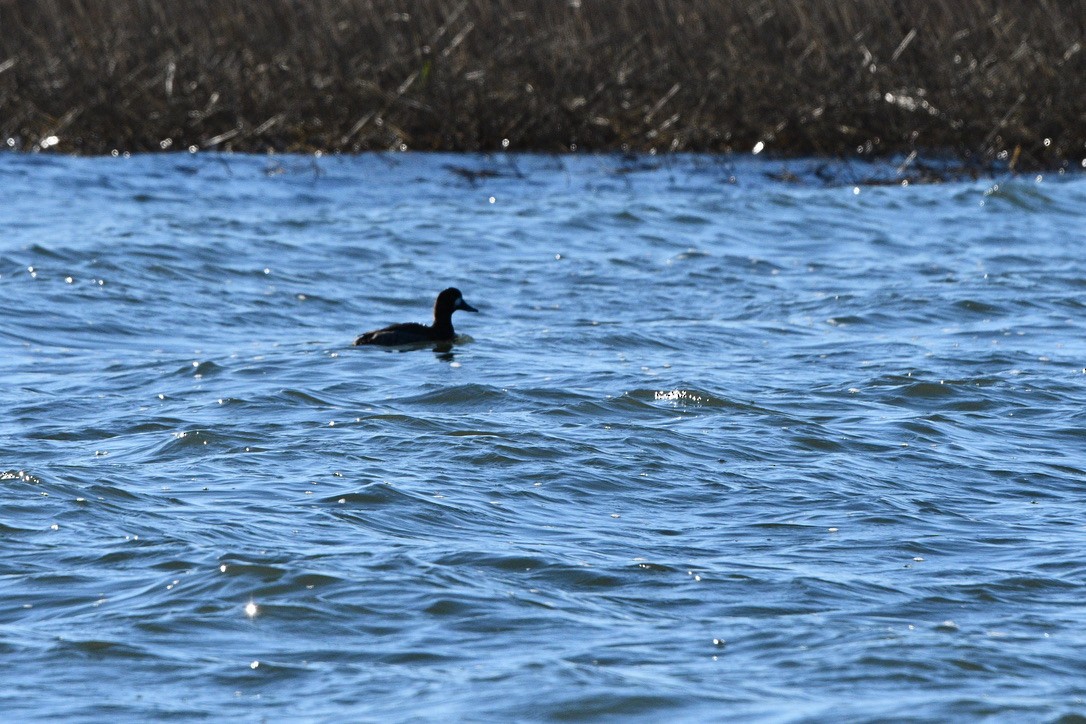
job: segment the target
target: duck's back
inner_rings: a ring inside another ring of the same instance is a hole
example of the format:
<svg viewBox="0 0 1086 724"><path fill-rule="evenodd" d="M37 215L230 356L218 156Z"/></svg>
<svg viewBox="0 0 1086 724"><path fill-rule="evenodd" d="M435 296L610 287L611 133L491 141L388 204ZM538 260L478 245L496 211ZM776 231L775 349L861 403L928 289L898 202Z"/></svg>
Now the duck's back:
<svg viewBox="0 0 1086 724"><path fill-rule="evenodd" d="M417 323L404 323L392 325L378 330L367 332L356 339L355 345L372 345L395 346L434 341L440 339L432 327Z"/></svg>

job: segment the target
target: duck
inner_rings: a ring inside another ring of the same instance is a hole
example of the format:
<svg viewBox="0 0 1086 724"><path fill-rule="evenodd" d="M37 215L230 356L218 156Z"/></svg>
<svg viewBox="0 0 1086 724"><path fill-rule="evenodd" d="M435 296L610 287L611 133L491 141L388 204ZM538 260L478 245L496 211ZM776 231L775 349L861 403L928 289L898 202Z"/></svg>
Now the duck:
<svg viewBox="0 0 1086 724"><path fill-rule="evenodd" d="M429 325L414 323L406 323L396 324L364 333L355 340L355 345L397 346L436 342L450 342L456 337L451 320L452 314L457 310L478 313L478 310L467 303L459 289L451 287L444 290L437 296L433 310L433 323Z"/></svg>

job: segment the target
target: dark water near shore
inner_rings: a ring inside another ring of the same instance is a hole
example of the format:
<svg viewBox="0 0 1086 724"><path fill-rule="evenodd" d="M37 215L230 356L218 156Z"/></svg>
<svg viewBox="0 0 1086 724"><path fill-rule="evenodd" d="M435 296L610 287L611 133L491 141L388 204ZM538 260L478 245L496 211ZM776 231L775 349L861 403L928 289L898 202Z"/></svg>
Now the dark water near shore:
<svg viewBox="0 0 1086 724"><path fill-rule="evenodd" d="M0 155L0 288L3 292L0 443L0 708L6 720L533 720L599 718L652 721L877 719L1050 721L1086 711L1086 178L1004 178L926 186L825 185L799 162L788 165L802 183L772 181L779 165L698 157L650 159L398 155L316 159L189 155L94 159ZM394 321L424 320L438 289L456 284L481 315L457 314L460 342L448 351L391 352L350 346L356 333Z"/></svg>

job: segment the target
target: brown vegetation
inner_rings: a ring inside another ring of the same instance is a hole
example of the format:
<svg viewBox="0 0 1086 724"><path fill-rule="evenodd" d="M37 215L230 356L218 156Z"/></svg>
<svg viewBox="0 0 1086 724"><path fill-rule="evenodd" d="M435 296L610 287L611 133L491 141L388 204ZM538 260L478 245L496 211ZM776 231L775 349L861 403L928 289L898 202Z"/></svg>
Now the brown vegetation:
<svg viewBox="0 0 1086 724"><path fill-rule="evenodd" d="M749 151L761 142L769 153L828 155L885 154L934 149L983 162L1004 158L1032 165L1078 164L1086 148L1086 0L508 0L0 0L0 140L16 148L88 153L190 148L297 151L352 151L394 148L461 150L641 150Z"/></svg>

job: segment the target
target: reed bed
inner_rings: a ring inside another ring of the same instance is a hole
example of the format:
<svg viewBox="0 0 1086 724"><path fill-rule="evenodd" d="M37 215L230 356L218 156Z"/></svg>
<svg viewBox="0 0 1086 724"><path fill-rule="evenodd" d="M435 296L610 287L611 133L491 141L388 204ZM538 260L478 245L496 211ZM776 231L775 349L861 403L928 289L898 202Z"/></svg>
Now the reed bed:
<svg viewBox="0 0 1086 724"><path fill-rule="evenodd" d="M372 149L726 151L837 156L945 153L976 163L1048 167L1081 164L1086 148L1086 0L464 0L0 0L0 141L16 149L83 153L191 149L352 152Z"/></svg>

